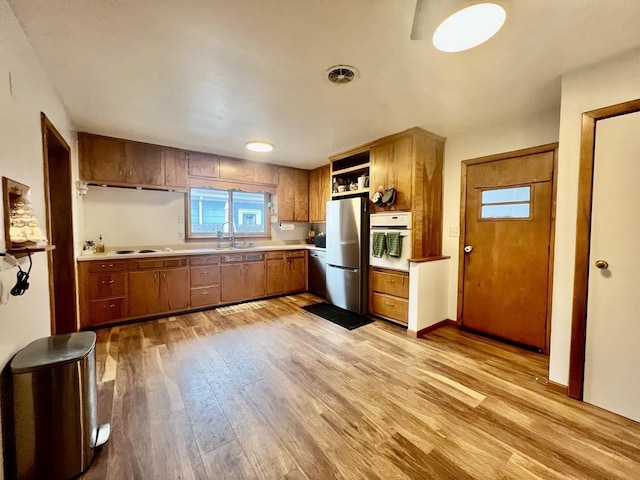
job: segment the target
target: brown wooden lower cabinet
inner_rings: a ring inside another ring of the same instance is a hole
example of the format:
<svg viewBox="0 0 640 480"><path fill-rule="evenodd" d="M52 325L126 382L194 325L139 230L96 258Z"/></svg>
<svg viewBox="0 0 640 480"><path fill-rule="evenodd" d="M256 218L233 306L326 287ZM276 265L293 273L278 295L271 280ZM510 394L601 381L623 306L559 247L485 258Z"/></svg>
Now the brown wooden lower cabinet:
<svg viewBox="0 0 640 480"><path fill-rule="evenodd" d="M221 302L226 303L251 299L260 298L265 296L265 264L263 254L236 254L234 255L223 255L220 268L221 282Z"/></svg>
<svg viewBox="0 0 640 480"><path fill-rule="evenodd" d="M191 290L190 294L191 308L219 305L220 301L220 260L219 256L200 256L190 258L190 280Z"/></svg>
<svg viewBox="0 0 640 480"><path fill-rule="evenodd" d="M266 258L266 295L268 296L305 290L307 286L307 254L306 250L300 250L298 251L286 251L269 252L265 254Z"/></svg>
<svg viewBox="0 0 640 480"><path fill-rule="evenodd" d="M144 271L134 271L129 273L129 290L130 306L129 317L135 317L188 309L190 297L189 286L189 269L185 268Z"/></svg>
<svg viewBox="0 0 640 480"><path fill-rule="evenodd" d="M287 293L297 291L306 290L307 284L307 252L304 251L285 252L284 292Z"/></svg>
<svg viewBox="0 0 640 480"><path fill-rule="evenodd" d="M284 293L284 251L278 251L276 252L268 252L265 254L266 262L265 260L266 268L266 295L269 296L276 295Z"/></svg>
<svg viewBox="0 0 640 480"><path fill-rule="evenodd" d="M128 278L125 261L96 261L94 262L80 262L78 268L80 291L80 323L82 328L97 326L122 320L128 316Z"/></svg>
<svg viewBox="0 0 640 480"><path fill-rule="evenodd" d="M135 259L83 261L78 262L79 280L80 328L89 328L131 319L135 319L248 300L297 291L306 290L307 250L284 251L173 257L148 257Z"/></svg>
<svg viewBox="0 0 640 480"><path fill-rule="evenodd" d="M409 273L373 268L370 269L370 283L369 312L373 314L404 325L408 325Z"/></svg>

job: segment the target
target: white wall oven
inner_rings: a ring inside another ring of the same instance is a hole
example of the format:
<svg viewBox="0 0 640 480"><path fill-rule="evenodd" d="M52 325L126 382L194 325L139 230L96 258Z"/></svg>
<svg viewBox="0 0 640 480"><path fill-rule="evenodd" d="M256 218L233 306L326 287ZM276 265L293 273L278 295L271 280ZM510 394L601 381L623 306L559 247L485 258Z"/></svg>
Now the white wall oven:
<svg viewBox="0 0 640 480"><path fill-rule="evenodd" d="M412 257L411 224L412 216L411 212L385 212L383 213L370 214L369 266L408 272L409 270L409 264L408 259ZM400 256L394 256L393 247L389 250L389 244L388 239L392 236L399 236L401 245L400 250ZM385 237L385 247L380 255L379 245L381 235ZM374 245L376 238L378 246Z"/></svg>

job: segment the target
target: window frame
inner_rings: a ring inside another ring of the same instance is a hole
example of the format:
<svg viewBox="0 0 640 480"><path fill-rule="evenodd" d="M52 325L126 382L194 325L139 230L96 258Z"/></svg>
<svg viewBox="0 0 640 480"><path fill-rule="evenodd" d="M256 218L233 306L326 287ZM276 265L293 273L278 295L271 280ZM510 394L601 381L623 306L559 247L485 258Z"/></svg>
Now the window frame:
<svg viewBox="0 0 640 480"><path fill-rule="evenodd" d="M221 188L220 186L208 185L190 185L187 189L185 207L186 228L185 241L207 241L218 240L219 238L215 233L207 232L202 233L192 232L192 225L191 209L192 201L192 191L195 189L208 189L215 190L227 193L229 200L229 210L233 218L233 193L238 192L263 195L264 227L264 232L253 232L250 234L243 232L234 231L236 238L240 237L243 239L271 239L270 210L270 197L271 193L267 191L262 191L244 190L240 188ZM223 232L222 240L229 241L230 237L229 232Z"/></svg>

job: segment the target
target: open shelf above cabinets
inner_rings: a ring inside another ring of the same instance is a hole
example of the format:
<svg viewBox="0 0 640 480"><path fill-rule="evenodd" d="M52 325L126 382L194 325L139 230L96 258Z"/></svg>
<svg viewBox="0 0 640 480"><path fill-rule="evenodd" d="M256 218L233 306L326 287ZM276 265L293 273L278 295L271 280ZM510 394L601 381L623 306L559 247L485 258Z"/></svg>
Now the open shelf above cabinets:
<svg viewBox="0 0 640 480"><path fill-rule="evenodd" d="M362 151L333 158L331 163L332 169L331 182L332 194L332 198L338 198L357 195L368 194L369 190L368 179L369 181L370 166L369 149Z"/></svg>

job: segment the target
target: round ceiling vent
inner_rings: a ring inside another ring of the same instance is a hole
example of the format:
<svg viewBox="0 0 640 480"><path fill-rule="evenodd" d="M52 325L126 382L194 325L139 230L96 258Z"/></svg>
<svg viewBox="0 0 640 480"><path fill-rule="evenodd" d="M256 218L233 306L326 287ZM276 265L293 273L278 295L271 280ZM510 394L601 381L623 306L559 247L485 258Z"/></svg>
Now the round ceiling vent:
<svg viewBox="0 0 640 480"><path fill-rule="evenodd" d="M332 83L340 85L349 83L357 77L358 73L357 69L351 66L345 65L337 65L329 68L326 72L326 78Z"/></svg>

